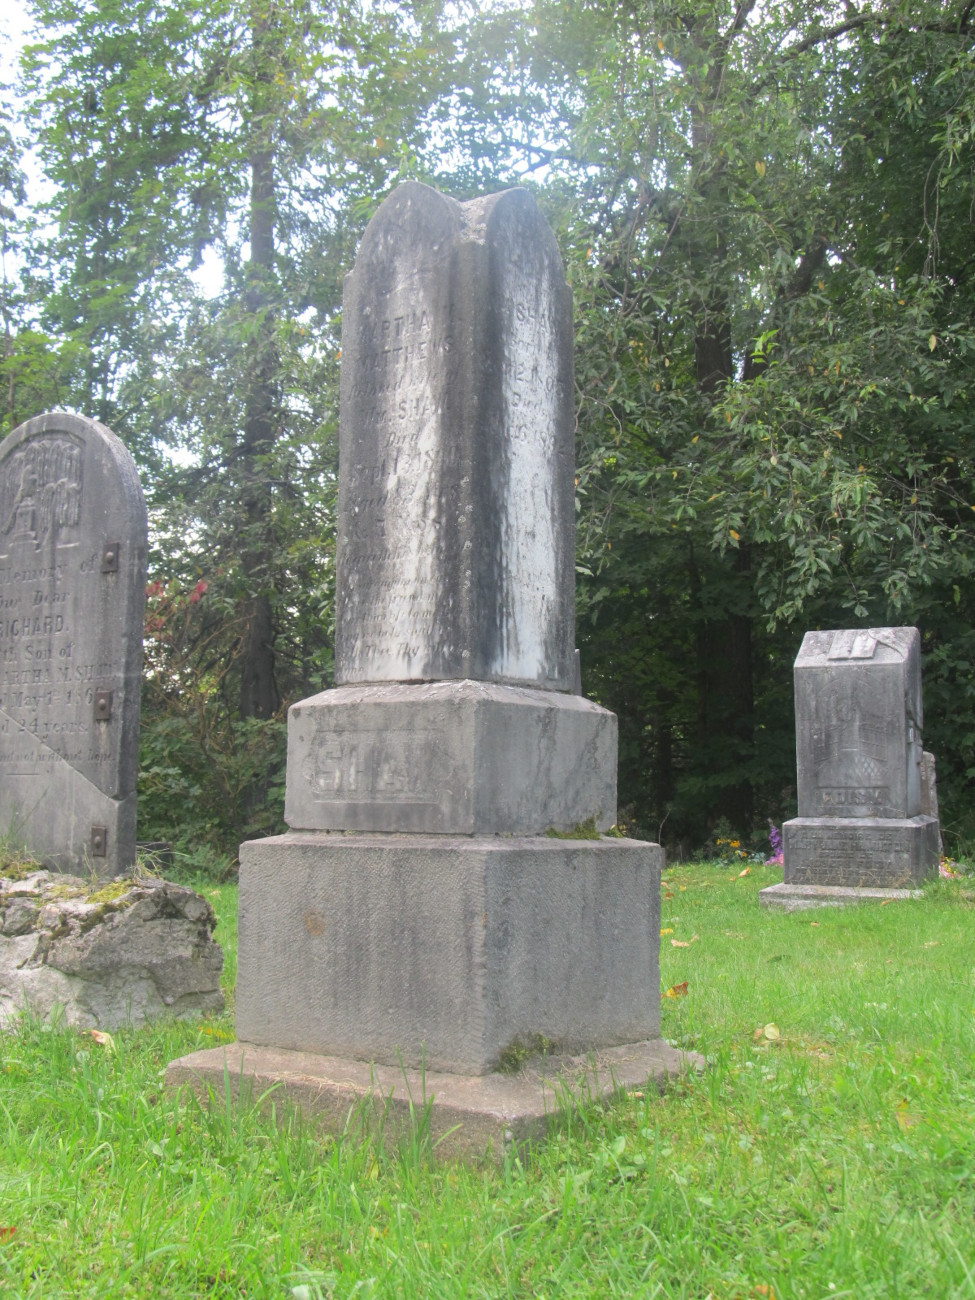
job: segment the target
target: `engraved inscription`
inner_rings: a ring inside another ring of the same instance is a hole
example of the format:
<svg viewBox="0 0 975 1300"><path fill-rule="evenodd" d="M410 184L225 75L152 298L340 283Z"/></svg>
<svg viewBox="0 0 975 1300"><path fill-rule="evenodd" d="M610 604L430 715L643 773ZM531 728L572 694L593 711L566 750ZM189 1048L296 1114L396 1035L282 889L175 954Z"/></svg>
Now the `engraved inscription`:
<svg viewBox="0 0 975 1300"><path fill-rule="evenodd" d="M371 803L438 803L443 778L439 765L429 759L437 750L438 738L433 732L423 728L371 731L363 724L349 724L337 730L323 730L309 749L302 774L316 802Z"/></svg>
<svg viewBox="0 0 975 1300"><path fill-rule="evenodd" d="M848 807L882 809L889 800L889 789L885 785L875 787L845 787L821 788L820 795L824 807L830 808L834 815L840 814Z"/></svg>
<svg viewBox="0 0 975 1300"><path fill-rule="evenodd" d="M855 887L899 887L911 883L911 857L903 837L899 833L876 830L862 832L831 827L819 829L805 828L797 835L798 842L787 847L787 877L790 882Z"/></svg>
<svg viewBox="0 0 975 1300"><path fill-rule="evenodd" d="M21 773L28 775L58 760L103 769L113 761L113 744L108 725L93 722L95 688L110 686L119 673L119 664L109 661L89 661L79 646L89 646L81 587L101 570L101 550L87 550L76 541L82 518L84 447L68 436L44 435L28 441L7 457L0 469L0 735L4 736L0 759L5 779Z"/></svg>

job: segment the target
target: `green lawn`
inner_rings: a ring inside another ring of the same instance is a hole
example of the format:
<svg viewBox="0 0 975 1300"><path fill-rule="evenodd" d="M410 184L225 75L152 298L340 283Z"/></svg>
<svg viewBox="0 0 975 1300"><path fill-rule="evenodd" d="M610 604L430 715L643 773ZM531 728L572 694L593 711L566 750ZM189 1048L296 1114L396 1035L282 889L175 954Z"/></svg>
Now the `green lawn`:
<svg viewBox="0 0 975 1300"><path fill-rule="evenodd" d="M671 869L662 910L662 990L687 982L687 996L663 999L663 1035L707 1055L709 1070L666 1093L633 1094L607 1111L587 1110L538 1152L501 1170L437 1166L410 1150L389 1154L346 1140L321 1139L292 1119L282 1130L251 1112L236 1113L164 1094L160 1081L168 1059L232 1036L232 1018L119 1033L112 1049L80 1034L26 1027L0 1041L0 1294L27 1297L407 1297L651 1296L682 1297L970 1297L975 1300L975 882L937 882L920 901L786 915L760 912L756 891L778 877L774 869L698 865ZM218 911L232 981L236 890L203 885Z"/></svg>

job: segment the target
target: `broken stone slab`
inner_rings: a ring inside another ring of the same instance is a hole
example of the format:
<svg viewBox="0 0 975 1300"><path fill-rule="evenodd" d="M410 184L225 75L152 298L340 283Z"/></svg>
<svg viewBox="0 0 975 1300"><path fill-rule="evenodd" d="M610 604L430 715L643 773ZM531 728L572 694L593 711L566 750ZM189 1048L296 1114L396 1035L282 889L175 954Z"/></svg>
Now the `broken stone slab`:
<svg viewBox="0 0 975 1300"><path fill-rule="evenodd" d="M40 870L17 880L0 877L0 1026L8 1025L25 1011L42 1020L57 1017L70 1027L114 1030L126 1025L136 1026L165 1015L222 1012L225 1002L219 986L224 954L212 935L217 921L209 902L187 887L161 880L115 881L111 887L91 889L83 879Z"/></svg>
<svg viewBox="0 0 975 1300"><path fill-rule="evenodd" d="M414 1136L422 1124L435 1161L502 1162L507 1154L529 1143L537 1143L581 1104L609 1103L623 1091L651 1087L661 1089L681 1074L704 1069L704 1057L678 1049L658 1038L573 1056L535 1057L513 1074L463 1075L411 1067L383 1065L301 1051L260 1047L244 1042L198 1051L170 1063L164 1076L167 1088L189 1087L203 1102L216 1097L223 1105L228 1086L233 1100L255 1103L282 1118L288 1101L323 1132L376 1138L387 1146Z"/></svg>

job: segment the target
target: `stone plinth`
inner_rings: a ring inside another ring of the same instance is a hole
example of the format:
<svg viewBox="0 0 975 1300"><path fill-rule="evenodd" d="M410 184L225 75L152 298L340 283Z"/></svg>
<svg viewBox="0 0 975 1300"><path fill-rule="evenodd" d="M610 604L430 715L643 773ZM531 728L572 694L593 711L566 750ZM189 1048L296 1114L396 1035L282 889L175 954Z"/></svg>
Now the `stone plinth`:
<svg viewBox="0 0 975 1300"><path fill-rule="evenodd" d="M831 885L847 887L912 888L930 877L938 859L938 821L934 818L921 815L913 818L797 818L783 824L786 884Z"/></svg>
<svg viewBox="0 0 975 1300"><path fill-rule="evenodd" d="M142 649L147 543L147 514L134 462L121 441L104 426L75 415L57 412L34 418L11 433L0 446L0 831L44 864L62 871L114 876L134 867Z"/></svg>
<svg viewBox="0 0 975 1300"><path fill-rule="evenodd" d="M599 829L608 829L616 819L616 716L582 697L474 681L404 685L342 687L293 705L289 714L286 819L291 828L451 834L541 835L550 828L567 830L592 818Z"/></svg>
<svg viewBox="0 0 975 1300"><path fill-rule="evenodd" d="M700 1054L681 1052L658 1038L574 1057L557 1056L530 1060L517 1074L462 1075L370 1064L354 1060L238 1043L193 1053L170 1064L165 1075L167 1087L189 1086L203 1101L224 1105L228 1087L234 1100L241 1096L282 1118L288 1101L325 1131L380 1139L388 1146L417 1137L423 1126L431 1153L438 1161L489 1159L501 1164L506 1154L530 1142L539 1142L575 1105L612 1100L623 1088L661 1087L678 1074L704 1067Z"/></svg>
<svg viewBox="0 0 975 1300"><path fill-rule="evenodd" d="M663 854L659 846L618 839L571 841L542 838L397 836L290 833L241 846L237 1033L245 1042L398 1065L421 1066L463 1074L488 1074L511 1044L543 1038L563 1050L581 1051L653 1038L660 1032L659 972L660 876Z"/></svg>

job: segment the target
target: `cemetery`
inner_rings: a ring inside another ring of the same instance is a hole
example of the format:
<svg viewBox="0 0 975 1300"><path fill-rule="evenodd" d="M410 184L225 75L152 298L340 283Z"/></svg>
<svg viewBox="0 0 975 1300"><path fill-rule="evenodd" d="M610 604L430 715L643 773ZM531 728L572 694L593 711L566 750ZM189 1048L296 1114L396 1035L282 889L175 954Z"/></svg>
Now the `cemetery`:
<svg viewBox="0 0 975 1300"><path fill-rule="evenodd" d="M18 91L33 107L0 123L0 196L19 260L8 299L0 497L0 1289L18 1296L659 1296L725 1300L970 1294L975 1247L975 875L968 570L975 482L963 428L970 352L956 243L925 205L926 259L886 175L843 112L876 113L901 133L904 194L934 175L957 222L956 173L972 142L956 135L973 15L771 6L651 14L566 16L557 5L456 16L357 9L325 18L270 0L217 32L174 0L115 23L106 7L36 3ZM26 123L35 123L52 193L76 193L53 230L22 217ZM655 131L654 163L615 183L604 170L642 113ZM899 98L888 40L909 50L927 105ZM776 93L828 124L815 148ZM96 69L74 118L62 116L81 65ZM811 179L780 211L788 157ZM763 121L733 143L730 122L755 100ZM878 200L892 224L873 242L862 232ZM72 222L88 233L69 274ZM219 252L222 289L199 278Z"/></svg>

